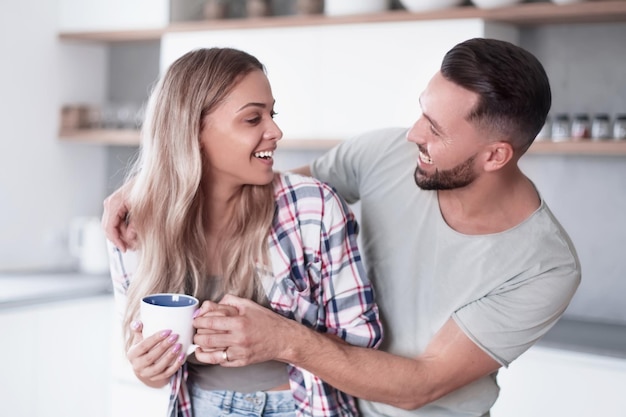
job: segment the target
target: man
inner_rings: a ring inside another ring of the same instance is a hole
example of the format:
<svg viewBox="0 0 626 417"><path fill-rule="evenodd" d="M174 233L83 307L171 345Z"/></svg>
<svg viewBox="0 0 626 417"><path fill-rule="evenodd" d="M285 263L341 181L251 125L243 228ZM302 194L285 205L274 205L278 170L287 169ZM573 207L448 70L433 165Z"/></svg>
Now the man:
<svg viewBox="0 0 626 417"><path fill-rule="evenodd" d="M434 75L419 99L422 113L411 129L389 129L371 132L342 144L310 165L310 174L333 185L348 202L361 201L362 250L384 322L385 340L380 351L349 346L334 337L311 331L247 300L227 296L218 304L206 303L198 320L218 333L197 335L194 341L206 350L203 359L226 366L238 366L266 360L279 360L302 367L336 387L361 399L358 404L365 416L487 416L498 395L497 370L517 358L550 329L566 309L580 281L580 265L572 243L531 182L518 168L518 161L531 144L544 123L551 104L550 86L543 67L532 54L507 42L487 39L472 39L456 45L445 55L440 71ZM126 210L115 194L104 206L110 206L103 220L109 236L118 239L110 220L123 217Z"/></svg>

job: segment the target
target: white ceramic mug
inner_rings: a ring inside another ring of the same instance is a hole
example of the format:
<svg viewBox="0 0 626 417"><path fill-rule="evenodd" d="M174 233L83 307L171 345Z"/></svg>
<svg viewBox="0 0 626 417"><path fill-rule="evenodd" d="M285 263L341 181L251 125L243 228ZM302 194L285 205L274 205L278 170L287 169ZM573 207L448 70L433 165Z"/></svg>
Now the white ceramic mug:
<svg viewBox="0 0 626 417"><path fill-rule="evenodd" d="M177 342L182 345L182 352L191 353L196 348L193 344L194 329L192 324L194 312L198 309L199 305L198 299L189 295L172 293L161 293L157 294L153 294L143 297L140 308L140 316L143 326L142 333L144 338L151 336L156 333L166 330L171 330L173 334L179 334Z"/></svg>

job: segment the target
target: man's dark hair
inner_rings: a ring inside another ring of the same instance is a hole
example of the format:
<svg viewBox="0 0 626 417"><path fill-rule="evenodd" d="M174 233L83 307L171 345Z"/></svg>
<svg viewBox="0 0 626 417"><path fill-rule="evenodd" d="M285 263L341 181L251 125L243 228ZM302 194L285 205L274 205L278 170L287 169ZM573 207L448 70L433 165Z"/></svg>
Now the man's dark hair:
<svg viewBox="0 0 626 417"><path fill-rule="evenodd" d="M441 67L443 77L456 84L479 95L479 101L467 117L481 126L503 135L516 150L523 152L529 147L544 124L551 106L551 91L549 81L543 66L535 56L522 48L507 42L493 39L475 38L457 44L445 55Z"/></svg>

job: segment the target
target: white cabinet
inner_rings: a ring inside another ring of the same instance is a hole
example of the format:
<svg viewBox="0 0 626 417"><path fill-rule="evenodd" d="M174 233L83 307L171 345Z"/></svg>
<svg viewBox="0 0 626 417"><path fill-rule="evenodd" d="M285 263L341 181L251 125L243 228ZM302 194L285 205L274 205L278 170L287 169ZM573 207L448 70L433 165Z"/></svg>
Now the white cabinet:
<svg viewBox="0 0 626 417"><path fill-rule="evenodd" d="M125 356L120 324L116 317L110 341L111 351L111 364L112 376L110 417L122 417L165 416L168 407L170 390L168 386L158 389L147 387L136 378L129 362Z"/></svg>
<svg viewBox="0 0 626 417"><path fill-rule="evenodd" d="M438 70L444 54L457 43L472 37L493 36L515 41L516 30L511 27L486 22L480 19L371 23L294 27L272 27L248 29L227 29L192 32L170 32L163 35L161 47L161 65L162 71L177 58L192 49L201 47L228 46L244 50L256 56L266 67L276 101L277 119L286 139L333 139L344 138L368 130L392 126L410 126L419 116L419 96L429 80Z"/></svg>
<svg viewBox="0 0 626 417"><path fill-rule="evenodd" d="M0 350L3 359L0 368L0 403L2 403L3 415L9 415L15 417L31 417L36 416L36 406L37 375L36 352L37 312L32 309L22 311L14 310L0 311L0 329L2 329L2 346Z"/></svg>
<svg viewBox="0 0 626 417"><path fill-rule="evenodd" d="M37 305L21 308L8 308L0 311L0 327L3 332L1 353L3 358L0 382L0 401L3 415L14 417L109 417L111 389L110 344L111 326L113 314L113 303L112 294L96 297Z"/></svg>
<svg viewBox="0 0 626 417"><path fill-rule="evenodd" d="M626 417L626 359L622 359L535 346L510 365L508 369L499 371L498 382L501 387L500 396L492 410L491 417L553 417L557 416L578 417L600 416L605 417Z"/></svg>

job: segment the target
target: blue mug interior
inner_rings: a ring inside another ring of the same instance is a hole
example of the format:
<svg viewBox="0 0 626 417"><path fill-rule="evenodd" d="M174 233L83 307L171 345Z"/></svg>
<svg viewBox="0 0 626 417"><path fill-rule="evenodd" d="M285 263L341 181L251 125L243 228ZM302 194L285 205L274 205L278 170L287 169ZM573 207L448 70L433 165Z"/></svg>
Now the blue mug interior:
<svg viewBox="0 0 626 417"><path fill-rule="evenodd" d="M168 307L184 307L196 304L196 301L193 297L181 294L153 294L155 295L150 295L143 298L144 302L154 305Z"/></svg>

